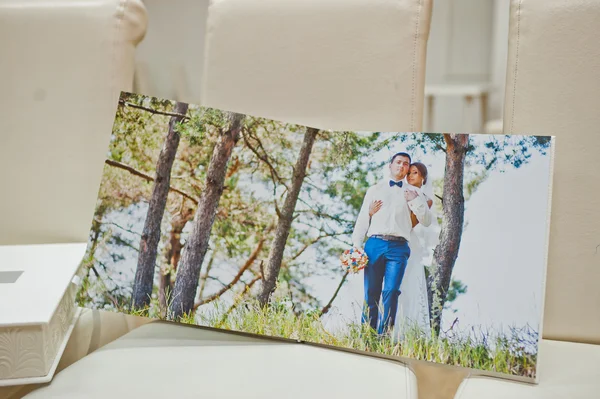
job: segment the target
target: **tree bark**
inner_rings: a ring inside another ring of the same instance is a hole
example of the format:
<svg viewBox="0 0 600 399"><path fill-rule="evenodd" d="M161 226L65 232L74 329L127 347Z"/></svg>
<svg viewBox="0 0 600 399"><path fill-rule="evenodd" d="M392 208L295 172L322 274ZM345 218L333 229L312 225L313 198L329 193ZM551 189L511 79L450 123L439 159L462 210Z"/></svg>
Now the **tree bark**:
<svg viewBox="0 0 600 399"><path fill-rule="evenodd" d="M184 121L190 118L186 115L187 109L183 112L172 112L174 113L169 112L165 112L146 107L127 102L123 100L119 100L119 104L126 107L130 107L146 111L154 114L168 116L177 117L181 118L178 120Z"/></svg>
<svg viewBox="0 0 600 399"><path fill-rule="evenodd" d="M198 285L201 266L207 251L211 231L220 199L224 189L224 184L228 161L239 138L242 127L243 115L234 113L230 113L227 118L228 127L221 130L221 137L214 149L208 169L205 186L200 199L194 219L192 230L183 250L176 278L171 307L171 314L176 320L185 314L189 314L193 309L196 292Z"/></svg>
<svg viewBox="0 0 600 399"><path fill-rule="evenodd" d="M287 195L282 209L279 218L274 240L272 244L267 262L262 279L262 286L258 298L260 305L264 307L269 301L271 296L275 289L277 280L281 266L284 251L287 239L288 238L295 208L306 173L307 166L310 156L318 131L317 129L312 128L308 128L305 134L302 146L294 170L291 187Z"/></svg>
<svg viewBox="0 0 600 399"><path fill-rule="evenodd" d="M463 188L464 166L469 139L469 134L443 134L446 142L446 160L443 190L443 218L440 235L440 240L434 251L434 262L429 278L428 284L431 288L429 292L429 298L431 321L432 327L436 335L440 333L442 312L448 292L453 269L458 255L464 224L464 199Z"/></svg>
<svg viewBox="0 0 600 399"><path fill-rule="evenodd" d="M175 216L171 222L171 228L169 242L166 252L166 265L170 266L169 270L165 271L161 271L159 282L159 300L161 315L162 319L166 317L172 289L171 280L171 270L175 272L177 268L180 259L183 246L181 242L181 234L187 222L191 220L193 216L193 208L189 207L184 207L180 213Z"/></svg>
<svg viewBox="0 0 600 399"><path fill-rule="evenodd" d="M83 281L89 280L89 275L92 270L95 272L97 278L100 279L99 273L95 270L94 265L96 253L100 238L101 230L101 221L107 208L103 205L100 205L96 210L92 222L92 226L91 230L92 236L90 241L89 250L86 254L83 260L86 269L83 277ZM80 288L76 294L76 301L79 306L83 305L89 297L88 293L84 291Z"/></svg>
<svg viewBox="0 0 600 399"><path fill-rule="evenodd" d="M175 106L175 112L179 116L172 116L169 123L168 134L158 159L156 170L156 175L152 195L143 230L140 245L140 249L134 283L131 306L134 310L146 307L150 302L152 291L158 245L161 233L161 221L163 216L170 187L170 174L180 140L180 135L176 130L176 124L182 120L181 115L186 115L188 104L178 102Z"/></svg>

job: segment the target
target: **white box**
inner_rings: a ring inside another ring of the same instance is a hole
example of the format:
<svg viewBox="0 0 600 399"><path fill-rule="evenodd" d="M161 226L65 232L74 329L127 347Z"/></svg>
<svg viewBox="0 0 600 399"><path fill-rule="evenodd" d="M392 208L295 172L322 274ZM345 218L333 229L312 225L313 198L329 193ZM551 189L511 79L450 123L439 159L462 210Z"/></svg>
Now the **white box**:
<svg viewBox="0 0 600 399"><path fill-rule="evenodd" d="M51 380L79 314L79 310L74 301L77 286L73 281L85 253L86 244L57 244L0 246L0 386L43 383Z"/></svg>

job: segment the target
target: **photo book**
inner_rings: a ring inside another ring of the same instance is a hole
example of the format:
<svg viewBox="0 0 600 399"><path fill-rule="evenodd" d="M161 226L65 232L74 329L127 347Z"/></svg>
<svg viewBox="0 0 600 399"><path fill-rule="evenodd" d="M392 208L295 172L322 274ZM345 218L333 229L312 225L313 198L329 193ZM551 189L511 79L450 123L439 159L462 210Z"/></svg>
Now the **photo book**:
<svg viewBox="0 0 600 399"><path fill-rule="evenodd" d="M81 265L83 279L76 298L79 306L342 349L404 362L417 360L470 369L475 373L535 383L542 322L550 217L554 138L550 136L396 132L332 131L125 92L119 98L85 256Z"/></svg>

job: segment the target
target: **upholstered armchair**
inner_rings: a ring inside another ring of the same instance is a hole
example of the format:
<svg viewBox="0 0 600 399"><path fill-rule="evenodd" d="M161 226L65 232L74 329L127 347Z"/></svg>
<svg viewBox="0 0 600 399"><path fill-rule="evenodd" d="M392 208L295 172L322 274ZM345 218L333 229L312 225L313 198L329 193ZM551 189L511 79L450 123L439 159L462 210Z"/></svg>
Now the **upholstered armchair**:
<svg viewBox="0 0 600 399"><path fill-rule="evenodd" d="M117 100L121 90L132 90L136 47L146 33L147 13L140 0L69 0L65 1L5 0L0 3L0 151L0 182L3 186L0 201L0 307L0 397L19 396L36 385L50 380L65 364L81 357L90 349L123 334L139 323L118 314L105 314L102 319L110 320L111 332L92 327L98 324L97 314L74 309L73 297L75 286L71 280L84 253L103 166L104 153L108 144ZM2 277L16 275L16 281Z"/></svg>
<svg viewBox="0 0 600 399"><path fill-rule="evenodd" d="M597 172L600 168L600 137L597 133L600 117L596 109L600 99L600 43L595 39L600 10L600 3L581 0L512 0L510 14L509 47L503 125L504 134L525 134L556 135L556 145L549 252L542 340L539 352L539 385L531 386L481 378L469 378L463 382L455 398L460 399L481 398L595 398L600 396L600 294L595 287L600 278L598 251L600 232L600 185Z"/></svg>
<svg viewBox="0 0 600 399"><path fill-rule="evenodd" d="M539 385L532 385L471 375L465 370L414 362L402 363L299 344L292 344L86 309L81 311L51 382L0 388L0 397L158 397L170 395L180 397L302 397L487 398L600 398L600 307L598 253L600 234L600 187L598 183L600 136L594 133L600 123L597 105L600 101L600 42L594 38L600 16L600 3L584 0L511 0L503 133L553 135L557 137L543 333L539 357ZM146 30L146 14L140 0L118 0L48 2L16 0L0 3L1 65L10 72L0 75L2 84L0 130L0 183L11 194L0 197L0 244L12 246L51 243L85 243L119 91L132 89L135 48ZM431 0L213 0L207 10L206 39L202 44L201 84L188 91L175 82L172 92L182 94L178 99L283 120L332 129L418 131L422 129L426 52L432 6ZM360 368L382 376L375 387L346 376ZM138 65L138 88L152 88L152 78ZM311 384L297 384L299 375Z"/></svg>

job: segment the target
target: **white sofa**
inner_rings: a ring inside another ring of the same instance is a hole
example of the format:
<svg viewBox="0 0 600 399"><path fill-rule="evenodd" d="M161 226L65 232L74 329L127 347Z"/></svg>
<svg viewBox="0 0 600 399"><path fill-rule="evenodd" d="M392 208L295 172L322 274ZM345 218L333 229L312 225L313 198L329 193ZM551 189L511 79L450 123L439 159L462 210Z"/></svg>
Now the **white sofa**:
<svg viewBox="0 0 600 399"><path fill-rule="evenodd" d="M598 185L593 177L599 161L594 152L600 145L594 130L600 120L594 106L600 101L599 73L594 67L600 60L600 47L589 33L597 30L600 3L582 0L513 0L511 11L509 62L503 127L506 133L533 133L557 135L557 145L551 240L543 337L539 362L540 384L535 386L483 377L469 377L467 372L420 364L406 365L300 345L286 344L164 323L104 312L84 310L51 385L13 388L14 398L36 388L27 398L100 396L132 397L142 384L144 397L165 396L156 377L177 381L167 393L183 397L259 395L270 397L331 396L362 397L363 381L346 379L341 390L320 374L331 373L333 379L341 379L341 370L368 369L394 381L393 385L381 385L380 396L434 398L600 398L598 366L600 359L600 294L593 288L600 277L596 255L599 233ZM413 23L419 14L421 34L410 30L411 24L379 24L371 38L373 47L347 39L363 37L348 24L347 38L323 29L340 45L313 43L285 31L281 37L312 57L325 55L336 68L333 72L327 65L311 66L305 74L286 63L294 54L268 47L268 40L279 40L263 33L260 42L251 41L253 31L246 31L247 46L241 48L235 28L251 16L266 26L279 10L274 1L215 0L209 19L210 36L206 46L204 105L219 106L326 127L375 129L420 130L423 68L419 67L409 85L404 79L407 68L401 55L416 53L403 39L418 38L420 50L424 50L430 3L417 0L347 1L284 1L297 7L285 17L305 16L313 9L334 14L358 19L362 25L380 22L389 6ZM272 57L282 56L263 77L265 97L253 85L248 73L258 74L235 54L243 54L251 60L254 55L267 53ZM82 216L65 227L86 231L89 221ZM299 95L286 102L277 97L279 86ZM382 75L401 91L389 92L377 80ZM298 378L291 373L303 373L314 386L298 386ZM373 55L369 62L361 63L360 51ZM243 95L231 96L233 86L239 85ZM395 34L393 40L381 42L375 39ZM233 355L231 362L222 362L221 354ZM89 185L84 186L90 198L96 193ZM22 233L20 243L27 243L29 232ZM202 359L210 359L210 368L202 368ZM379 90L379 96L371 97L372 86ZM350 93L343 84L356 85ZM305 87L315 80L319 87ZM104 123L113 118L106 113ZM425 62L417 56L413 61Z"/></svg>
<svg viewBox="0 0 600 399"><path fill-rule="evenodd" d="M85 249L103 167L103 161L120 91L132 89L136 47L146 33L146 11L140 0L74 0L52 1L30 0L2 0L0 4L0 181L2 188L0 200L0 273L20 268L23 275L11 286L0 283L0 398L19 391L24 387L4 385L22 381L42 381L52 377L59 357L63 360L74 357L73 344L83 338L78 324L64 353L65 342L72 330L74 288L70 281ZM33 275L34 270L65 266L60 271ZM21 289L27 283L29 288L41 287L30 295ZM19 349L35 346L40 349L27 352Z"/></svg>
<svg viewBox="0 0 600 399"><path fill-rule="evenodd" d="M539 355L539 386L530 386L481 378L466 379L460 388L455 399L494 398L555 398L588 399L600 397L600 292L596 287L600 277L598 245L600 241L600 180L597 175L600 165L600 136L598 130L600 115L597 108L600 103L600 41L596 40L600 15L600 2L584 0L513 0L511 4L510 32L503 128L505 134L522 133L556 136L552 215L542 343Z"/></svg>

